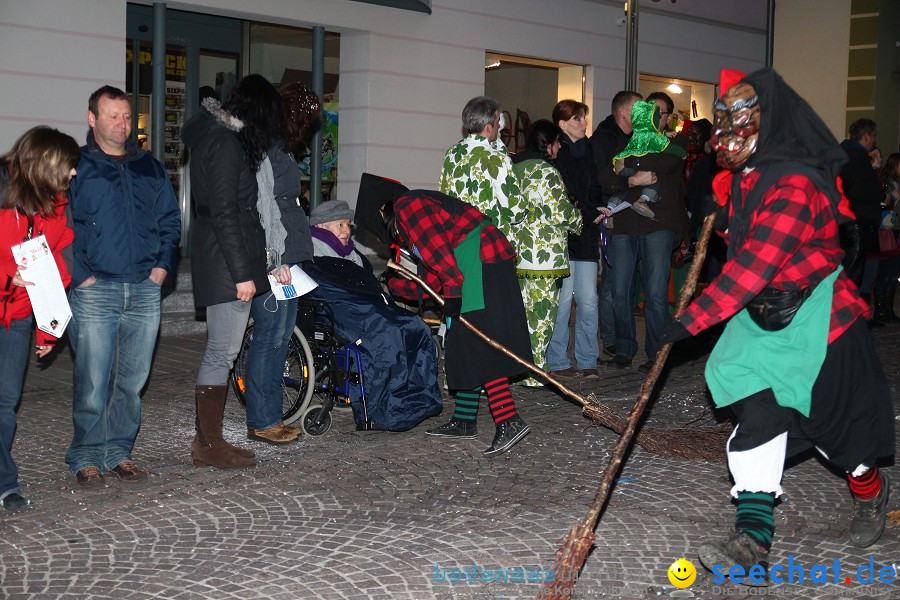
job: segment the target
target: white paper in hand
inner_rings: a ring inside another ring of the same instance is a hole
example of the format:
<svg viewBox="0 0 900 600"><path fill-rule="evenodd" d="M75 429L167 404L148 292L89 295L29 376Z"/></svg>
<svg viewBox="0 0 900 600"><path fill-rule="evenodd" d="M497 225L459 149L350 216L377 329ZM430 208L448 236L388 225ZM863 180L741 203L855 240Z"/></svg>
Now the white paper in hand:
<svg viewBox="0 0 900 600"><path fill-rule="evenodd" d="M72 315L58 267L44 235L41 235L11 247L13 256L18 264L27 268L21 272L22 279L33 284L25 287L34 313L37 326L40 330L58 338L62 336Z"/></svg>
<svg viewBox="0 0 900 600"><path fill-rule="evenodd" d="M273 275L268 275L270 286L275 297L279 301L298 297L303 295L316 288L318 284L311 278L297 265L293 265L290 270L291 274L291 283L287 285L283 285L277 282Z"/></svg>

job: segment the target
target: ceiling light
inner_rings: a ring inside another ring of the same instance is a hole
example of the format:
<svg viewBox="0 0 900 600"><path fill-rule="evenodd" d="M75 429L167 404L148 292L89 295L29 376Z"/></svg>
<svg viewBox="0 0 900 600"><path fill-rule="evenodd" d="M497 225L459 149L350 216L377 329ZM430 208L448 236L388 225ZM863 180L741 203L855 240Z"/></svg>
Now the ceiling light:
<svg viewBox="0 0 900 600"><path fill-rule="evenodd" d="M673 83L666 87L666 90L672 93L677 94L681 94L683 91L681 87L675 83Z"/></svg>
<svg viewBox="0 0 900 600"><path fill-rule="evenodd" d="M501 63L499 59L495 59L485 58L485 69L488 70L500 67Z"/></svg>

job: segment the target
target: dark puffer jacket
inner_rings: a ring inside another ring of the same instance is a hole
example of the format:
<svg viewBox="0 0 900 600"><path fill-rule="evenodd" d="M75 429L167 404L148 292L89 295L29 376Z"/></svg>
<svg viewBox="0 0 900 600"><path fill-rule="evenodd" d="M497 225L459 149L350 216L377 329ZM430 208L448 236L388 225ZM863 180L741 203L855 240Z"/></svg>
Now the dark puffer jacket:
<svg viewBox="0 0 900 600"><path fill-rule="evenodd" d="M560 137L562 143L556 159L552 163L559 171L570 197L570 201L581 211L584 224L580 235L568 234L569 259L579 261L595 261L600 258L599 247L599 226L593 222L600 214L597 209L600 204L600 187L595 168L595 162L592 149L587 138L573 143L563 132Z"/></svg>
<svg viewBox="0 0 900 600"><path fill-rule="evenodd" d="M182 129L182 138L190 152L190 176L195 218L192 233L192 262L193 292L196 306L202 307L236 300L236 283L254 281L258 294L269 289L265 265L265 235L256 206L257 198L256 174L247 165L237 133L240 127L239 121L208 100L203 109L189 120Z"/></svg>

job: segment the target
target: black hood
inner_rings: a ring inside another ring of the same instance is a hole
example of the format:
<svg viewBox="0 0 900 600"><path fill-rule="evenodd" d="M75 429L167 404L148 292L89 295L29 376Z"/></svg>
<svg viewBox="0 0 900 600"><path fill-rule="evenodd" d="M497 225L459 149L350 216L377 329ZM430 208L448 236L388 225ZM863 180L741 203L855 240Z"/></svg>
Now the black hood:
<svg viewBox="0 0 900 600"><path fill-rule="evenodd" d="M391 244L391 239L380 210L384 204L394 201L409 192L408 188L396 181L367 173L363 173L361 178L354 221L357 227L373 235L385 244Z"/></svg>
<svg viewBox="0 0 900 600"><path fill-rule="evenodd" d="M848 158L826 125L805 100L798 95L772 68L767 67L745 76L742 81L753 86L758 95L761 107L759 137L757 150L749 159L748 166L759 168L781 163L794 162L804 164L821 174L821 180L813 182L834 201L840 198L834 181Z"/></svg>

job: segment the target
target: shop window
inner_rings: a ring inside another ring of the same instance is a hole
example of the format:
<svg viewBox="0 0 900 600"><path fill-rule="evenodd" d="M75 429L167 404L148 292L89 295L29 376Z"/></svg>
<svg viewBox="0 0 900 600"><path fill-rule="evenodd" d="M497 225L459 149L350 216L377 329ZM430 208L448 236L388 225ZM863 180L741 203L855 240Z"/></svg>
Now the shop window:
<svg viewBox="0 0 900 600"><path fill-rule="evenodd" d="M584 101L584 66L488 52L485 56L485 94L499 101L508 125L501 133L501 137L511 152L523 149L527 130L531 122L540 119L550 119L553 108L559 100L568 99Z"/></svg>
<svg viewBox="0 0 900 600"><path fill-rule="evenodd" d="M677 131L681 131L685 120L691 120L708 119L711 123L713 119L713 105L717 97L715 84L676 78L644 74L640 74L639 93L645 98L651 93L662 91L672 98L677 122L674 127Z"/></svg>

